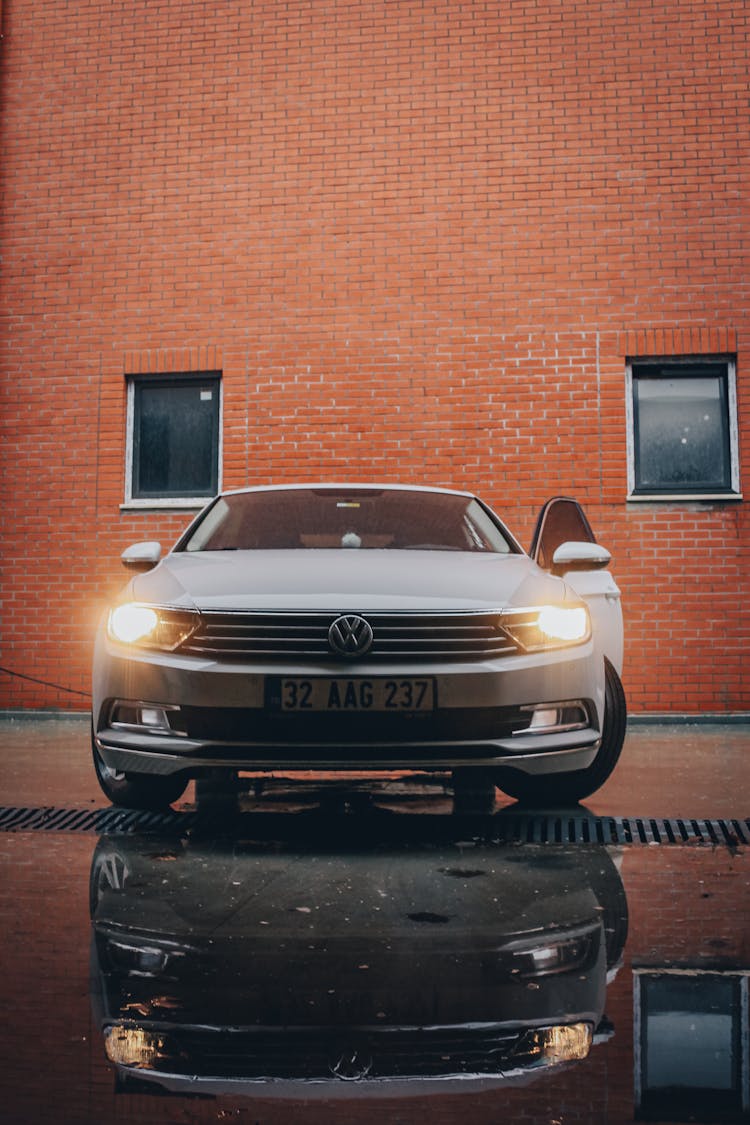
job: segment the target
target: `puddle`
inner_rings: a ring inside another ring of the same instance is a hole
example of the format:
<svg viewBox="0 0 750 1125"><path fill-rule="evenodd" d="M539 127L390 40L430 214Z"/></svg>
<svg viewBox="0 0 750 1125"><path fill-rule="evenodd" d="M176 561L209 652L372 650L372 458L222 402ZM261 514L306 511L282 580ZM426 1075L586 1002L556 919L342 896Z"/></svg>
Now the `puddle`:
<svg viewBox="0 0 750 1125"><path fill-rule="evenodd" d="M5 1017L1 1034L4 1117L16 1125L54 1119L79 1125L107 1122L367 1122L500 1122L740 1121L748 1113L748 1001L750 878L746 846L694 840L660 847L649 844L533 843L486 832L487 821L420 811L418 802L400 813L373 817L355 806L338 816L309 804L293 813L278 803L261 817L243 816L218 832L179 817L168 831L0 832Z"/></svg>

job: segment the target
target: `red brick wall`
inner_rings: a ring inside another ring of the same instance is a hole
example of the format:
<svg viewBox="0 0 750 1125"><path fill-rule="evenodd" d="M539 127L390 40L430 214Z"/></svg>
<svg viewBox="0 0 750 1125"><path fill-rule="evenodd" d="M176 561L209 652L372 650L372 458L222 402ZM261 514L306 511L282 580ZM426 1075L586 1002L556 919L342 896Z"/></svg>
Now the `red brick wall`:
<svg viewBox="0 0 750 1125"><path fill-rule="evenodd" d="M730 0L643 2L516 0L512 3L300 0L216 3L4 0L2 56L2 512L4 547L2 666L14 672L85 692L93 625L110 592L122 582L119 551L138 537L173 541L186 514L124 511L125 373L220 365L224 375L224 484L341 477L415 481L474 488L500 510L527 544L537 508L550 493L573 493L586 503L594 528L614 553L628 621L626 684L632 711L750 710L743 660L748 648L748 516L740 503L626 504L625 360L630 355L737 354L743 482L748 482L746 194L747 11ZM85 698L0 673L3 706L80 708Z"/></svg>

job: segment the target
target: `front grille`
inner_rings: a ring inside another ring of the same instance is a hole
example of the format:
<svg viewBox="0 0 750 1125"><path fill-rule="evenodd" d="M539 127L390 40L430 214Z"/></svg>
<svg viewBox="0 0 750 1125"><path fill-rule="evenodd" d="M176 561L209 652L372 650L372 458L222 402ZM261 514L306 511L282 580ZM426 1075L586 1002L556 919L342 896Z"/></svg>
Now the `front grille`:
<svg viewBox="0 0 750 1125"><path fill-rule="evenodd" d="M343 1029L338 1036L327 1028L277 1030L268 1028L227 1030L185 1027L164 1032L158 1061L152 1069L173 1074L242 1079L335 1080L338 1074L353 1080L444 1077L454 1075L497 1075L511 1062L523 1036L523 1029L467 1026L454 1028L376 1029Z"/></svg>
<svg viewBox="0 0 750 1125"><path fill-rule="evenodd" d="M219 657L223 659L331 659L332 653L327 640L330 627L339 613L304 613L203 612L198 628L179 651L195 655ZM499 625L497 613L398 614L366 613L366 619L373 629L374 641L367 655L368 661L483 659L508 655L518 651L517 645Z"/></svg>

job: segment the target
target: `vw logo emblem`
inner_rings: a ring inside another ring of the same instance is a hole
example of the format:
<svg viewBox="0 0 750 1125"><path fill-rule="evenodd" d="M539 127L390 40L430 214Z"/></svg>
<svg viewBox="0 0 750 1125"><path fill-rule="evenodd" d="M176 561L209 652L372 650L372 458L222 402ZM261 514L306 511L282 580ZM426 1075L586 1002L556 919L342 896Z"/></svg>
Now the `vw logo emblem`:
<svg viewBox="0 0 750 1125"><path fill-rule="evenodd" d="M365 1048L356 1046L332 1053L329 1059L329 1072L343 1081L357 1081L367 1076L371 1069L373 1064L372 1054Z"/></svg>
<svg viewBox="0 0 750 1125"><path fill-rule="evenodd" d="M369 650L373 642L373 630L367 621L356 615L346 615L338 618L331 625L328 632L328 640L331 651L337 655L351 659L362 656Z"/></svg>

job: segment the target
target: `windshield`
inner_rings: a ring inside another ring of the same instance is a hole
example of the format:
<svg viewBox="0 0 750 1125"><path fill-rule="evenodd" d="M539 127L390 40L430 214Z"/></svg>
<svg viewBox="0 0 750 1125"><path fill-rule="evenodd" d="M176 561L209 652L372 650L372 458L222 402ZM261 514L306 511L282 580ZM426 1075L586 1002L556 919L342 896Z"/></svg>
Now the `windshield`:
<svg viewBox="0 0 750 1125"><path fill-rule="evenodd" d="M498 524L476 499L455 494L424 491L376 489L301 488L230 494L218 498L177 547L178 551L313 549L377 549L475 551L509 554L516 549Z"/></svg>

